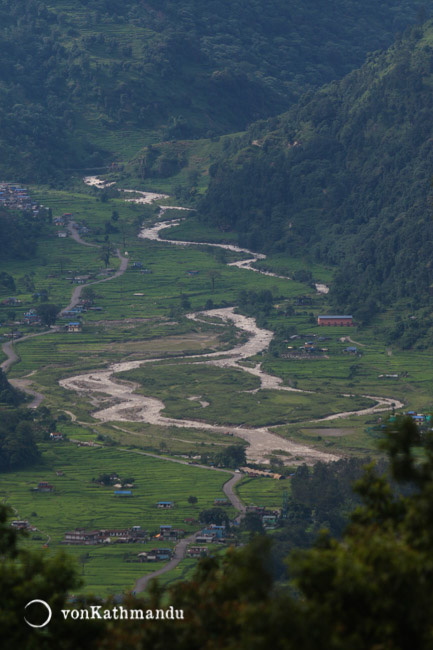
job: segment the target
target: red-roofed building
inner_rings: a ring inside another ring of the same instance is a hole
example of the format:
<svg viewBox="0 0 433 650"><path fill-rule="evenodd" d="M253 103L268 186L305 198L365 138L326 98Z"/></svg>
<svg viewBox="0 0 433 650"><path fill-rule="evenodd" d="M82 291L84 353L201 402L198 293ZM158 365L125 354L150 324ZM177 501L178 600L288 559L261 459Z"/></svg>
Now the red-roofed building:
<svg viewBox="0 0 433 650"><path fill-rule="evenodd" d="M353 319L353 315L318 315L318 325L323 326L354 326Z"/></svg>

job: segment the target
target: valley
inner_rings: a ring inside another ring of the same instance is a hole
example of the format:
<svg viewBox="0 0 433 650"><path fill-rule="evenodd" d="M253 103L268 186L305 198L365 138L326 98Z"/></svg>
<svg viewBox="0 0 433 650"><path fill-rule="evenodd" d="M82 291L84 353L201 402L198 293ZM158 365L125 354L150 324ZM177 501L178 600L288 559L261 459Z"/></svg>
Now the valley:
<svg viewBox="0 0 433 650"><path fill-rule="evenodd" d="M0 564L2 640L5 650L244 650L413 650L433 650L432 597L433 508L433 6L421 0L305 0L49 0L0 0Z"/></svg>
<svg viewBox="0 0 433 650"><path fill-rule="evenodd" d="M69 526L94 527L98 519L86 505L77 520L63 496L63 481L50 478L56 489L43 506L25 496L26 487L44 479L52 467L72 466L69 454L85 454L102 469L123 466L129 454L144 454L134 476L148 494L151 458L170 468L172 459L212 457L218 449L241 443L249 463L281 464L289 472L302 463L329 462L348 455L376 455L376 421L388 411L412 407L428 410L431 375L413 362L411 375L400 372L411 356L395 350L391 356L368 328L328 328L325 334L327 350L312 355L302 344L294 355L292 341L315 340L324 333L310 315L327 311L327 269L316 268L314 281L304 285L282 274L261 270L259 264L273 261L234 244L215 241L212 231L208 241L175 239L195 217L178 206L163 204L165 197L137 193L144 200L133 204L122 196L101 204L98 195L32 189L53 210L73 213L66 241L47 238L40 247L51 263L59 264L58 248L62 249L63 271L49 275L49 293L62 303L61 317L75 308L88 287L96 294L92 301L102 311L77 312L81 332L66 332L60 321L52 328L26 335L2 346L10 382L32 394L32 406L46 406L60 417L58 428L71 442L45 446L41 468L7 477L25 488L12 495L0 477L0 493L22 518L29 520L47 535L51 551L59 547L67 526L56 524L58 508L67 508ZM120 555L116 547L89 550L83 565L87 593L113 588L111 572L104 580L104 567L115 567L119 588L132 587L144 568L150 576L155 570L164 581L185 577L195 564L185 556L187 545L183 543L181 555L167 567L135 563L132 546L125 544ZM112 212L118 213L122 230L111 235L109 276L87 280L72 290L66 267L79 263L80 275L98 266L98 254L104 245L96 233ZM240 292L270 292L273 301L263 326L263 315L249 316L237 310ZM269 491L266 478L256 478L255 502L281 500L279 482ZM145 525L152 527L154 502L146 497L143 504ZM127 507L119 521L124 526L137 524L136 509ZM377 377L378 371L397 370L398 381L387 383ZM282 343L278 328L282 322L301 334L288 334ZM183 460L185 475L195 481L197 469ZM345 345L356 342L360 355L344 354ZM204 482L215 471L200 464ZM164 495L172 496L169 480L163 479ZM35 287L46 286L43 275L34 277ZM406 399L412 389L417 395L416 405ZM38 547L40 536L37 531L29 545ZM84 216L88 234L78 234ZM212 489L215 499L226 478ZM213 504L204 495L200 507ZM145 577L137 584L144 588L149 583ZM424 385L424 402L417 387ZM180 522L170 514L164 521ZM23 309L29 299L21 293ZM237 486L240 495L245 477Z"/></svg>

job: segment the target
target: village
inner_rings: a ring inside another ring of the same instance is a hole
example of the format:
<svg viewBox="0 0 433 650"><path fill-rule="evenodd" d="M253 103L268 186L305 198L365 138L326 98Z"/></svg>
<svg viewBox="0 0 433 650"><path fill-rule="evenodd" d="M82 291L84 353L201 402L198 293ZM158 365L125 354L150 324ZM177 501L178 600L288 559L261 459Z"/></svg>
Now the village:
<svg viewBox="0 0 433 650"><path fill-rule="evenodd" d="M35 203L30 197L27 189L20 187L19 184L11 182L0 182L0 206L12 210L18 210L30 212L36 217L39 215L40 211L43 207Z"/></svg>
<svg viewBox="0 0 433 650"><path fill-rule="evenodd" d="M185 517L186 528L196 528L195 532L188 532L181 526L164 522L159 524L157 529L147 530L140 524L134 523L128 527L120 528L103 527L90 529L78 526L74 529L65 531L61 544L65 546L103 546L117 544L146 544L149 548L127 556L127 561L146 562L168 562L175 556L177 544L183 540L187 542L184 551L186 557L198 558L213 554L220 549L242 545L247 541L246 530L242 523L243 517L252 517L260 521L264 531L271 531L278 527L284 514L284 503L282 508L271 508L264 506L249 505L245 507L244 515L230 521L225 511L231 504L229 499L225 496L213 498L213 509L206 511L206 522L202 518L202 513L194 517ZM111 488L111 493L114 498L132 498L135 481L131 476L122 478L115 472L109 472L92 479L92 483L103 488ZM61 495L50 481L42 480L29 491L45 499L49 495ZM247 466L240 469L240 474L253 478L261 478L266 477L277 480L283 477L268 470L259 470ZM172 500L161 500L154 503L154 509L170 513L176 510L176 502ZM27 520L15 520L10 523L14 528L31 533L38 532L37 528ZM51 432L50 442L61 443L67 441L60 432ZM65 477L64 470L56 470L56 477ZM190 497L190 503L196 502L195 498Z"/></svg>

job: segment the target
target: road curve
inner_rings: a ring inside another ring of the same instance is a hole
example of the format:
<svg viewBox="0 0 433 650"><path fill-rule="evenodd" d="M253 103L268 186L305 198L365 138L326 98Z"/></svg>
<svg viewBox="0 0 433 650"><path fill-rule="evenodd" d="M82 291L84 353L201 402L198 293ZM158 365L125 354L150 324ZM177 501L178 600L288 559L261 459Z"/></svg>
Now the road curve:
<svg viewBox="0 0 433 650"><path fill-rule="evenodd" d="M16 363L20 361L20 357L14 348L14 344L33 338L49 334L60 330L60 327L56 326L42 332L27 335L3 344L1 349L7 358L0 365L1 370L6 373ZM65 308L61 310L60 315L76 306L80 298L81 293L84 288L88 286L105 282L110 281L120 276L126 271L129 261L127 257L121 255L118 249L115 253L120 260L120 267L114 274L109 277L82 285L77 287L73 290L70 302ZM37 408L45 397L41 394L29 388L24 380L11 380L12 384L35 399L29 404L29 408ZM75 227L75 224L69 224L68 228L74 240L80 244L91 247L100 247L97 245L88 243L81 239Z"/></svg>
<svg viewBox="0 0 433 650"><path fill-rule="evenodd" d="M72 239L78 243L85 246L99 248L99 245L87 242L81 238L78 232L77 228L77 224L74 222L70 222L67 227L69 232L71 235Z"/></svg>
<svg viewBox="0 0 433 650"><path fill-rule="evenodd" d="M190 466L196 468L201 468L209 470L231 474L231 476L223 486L223 491L236 511L240 514L234 519L238 521L242 518L246 511L246 507L232 488L242 479L243 475L239 472L233 472L227 469L211 467L201 464L191 464L187 461L176 458L172 458L149 452L121 448L120 451L153 457L166 461ZM195 541L196 533L193 533L179 542L176 546L173 558L163 567L137 580L134 589L135 593L144 591L151 580L169 571L177 566L181 560L185 558L188 545ZM122 431L128 431L115 425L113 427Z"/></svg>
<svg viewBox="0 0 433 650"><path fill-rule="evenodd" d="M33 409L37 408L40 405L44 398L43 394L33 390L28 386L31 385L31 381L24 379L10 379L9 382L13 387L33 397L33 401L26 405L28 408Z"/></svg>
<svg viewBox="0 0 433 650"><path fill-rule="evenodd" d="M84 288L109 281L110 281L122 275L126 270L128 266L129 261L127 257L122 256L119 250L115 251L117 256L121 261L119 269L112 275L106 278L100 279L102 280L97 280L75 287L72 293L70 302L60 313L61 316L66 312L74 308L78 303L80 299L82 291Z"/></svg>
<svg viewBox="0 0 433 650"><path fill-rule="evenodd" d="M134 589L134 593L138 593L144 591L148 585L150 581L167 572L173 569L185 558L188 545L194 541L197 533L195 533L181 540L175 547L172 559L163 567L137 580Z"/></svg>
<svg viewBox="0 0 433 650"><path fill-rule="evenodd" d="M0 368L6 373L10 368L14 364L18 362L20 358L14 348L15 344L38 336L42 336L57 331L57 328L54 328L41 332L27 335L11 341L7 342L2 345L2 349L4 353L8 358L0 364Z"/></svg>

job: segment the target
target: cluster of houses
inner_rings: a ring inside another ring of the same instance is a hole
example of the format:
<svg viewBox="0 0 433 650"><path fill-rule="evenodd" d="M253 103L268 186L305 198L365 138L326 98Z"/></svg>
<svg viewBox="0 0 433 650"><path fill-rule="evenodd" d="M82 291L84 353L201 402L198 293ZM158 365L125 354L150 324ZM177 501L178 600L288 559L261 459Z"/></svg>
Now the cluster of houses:
<svg viewBox="0 0 433 650"><path fill-rule="evenodd" d="M189 557L195 558L208 555L207 544L226 543L228 535L225 525L220 525L210 524L201 530L195 537L195 543L186 551ZM139 562L148 562L167 561L171 559L174 551L170 548L154 548L147 552L140 552L137 557ZM162 542L176 542L184 537L185 531L174 528L169 525L160 525L160 533L154 538Z"/></svg>
<svg viewBox="0 0 433 650"><path fill-rule="evenodd" d="M195 538L196 543L199 544L225 543L227 539L228 535L228 531L226 531L226 526L224 525L209 524L198 533Z"/></svg>
<svg viewBox="0 0 433 650"><path fill-rule="evenodd" d="M139 553L137 557L139 562L148 562L169 561L173 556L173 551L169 548L156 548L146 552ZM187 556L191 558L198 558L207 556L209 552L208 547L193 545L187 549Z"/></svg>
<svg viewBox="0 0 433 650"><path fill-rule="evenodd" d="M257 514L260 518L265 529L271 529L276 527L281 516L281 512L277 509L273 510L269 510L264 506L259 506L251 505L246 508L246 513L252 513Z"/></svg>
<svg viewBox="0 0 433 650"><path fill-rule="evenodd" d="M407 410L406 415L411 417L416 424L421 425L426 424L430 424L431 422L431 416L415 412L416 411L408 411Z"/></svg>
<svg viewBox="0 0 433 650"><path fill-rule="evenodd" d="M31 199L26 188L22 188L19 184L11 182L0 182L0 206L5 207L10 209L23 210L30 212L35 216L39 214L41 207Z"/></svg>
<svg viewBox="0 0 433 650"><path fill-rule="evenodd" d="M137 557L139 562L149 562L168 561L173 557L173 552L171 548L155 548L147 552L143 552L139 553Z"/></svg>
<svg viewBox="0 0 433 650"><path fill-rule="evenodd" d="M24 313L23 319L23 323L26 325L33 326L38 326L42 325L42 321L36 310L37 309L31 309Z"/></svg>
<svg viewBox="0 0 433 650"><path fill-rule="evenodd" d="M73 213L65 213L61 216L57 216L53 217L53 224L58 228L64 228L71 221L73 217ZM79 224L73 224L76 228L77 231L80 236L89 234L91 231L87 225L83 222ZM60 238L68 238L68 232L64 230L58 230L56 235Z"/></svg>
<svg viewBox="0 0 433 650"><path fill-rule="evenodd" d="M184 537L185 533L186 532L182 529L175 528L171 525L165 524L160 526L160 532L154 537L161 541L166 541L175 542Z"/></svg>
<svg viewBox="0 0 433 650"><path fill-rule="evenodd" d="M13 330L13 331L9 333L7 332L3 333L2 337L14 340L18 339L24 336L24 334L22 331L18 330Z"/></svg>
<svg viewBox="0 0 433 650"><path fill-rule="evenodd" d="M82 528L76 528L75 530L66 532L62 544L79 545L94 545L112 543L142 543L147 542L149 538L148 533L139 526L132 526L131 528L123 529L103 529L88 531Z"/></svg>
<svg viewBox="0 0 433 650"><path fill-rule="evenodd" d="M293 355L293 352L297 354L313 354L324 353L328 352L328 347L321 347L319 344L331 339L329 337L319 336L315 334L295 334L289 337L290 342L294 343L302 338L307 339L301 346L297 346L291 345L287 346L290 355Z"/></svg>
<svg viewBox="0 0 433 650"><path fill-rule="evenodd" d="M21 304L21 300L18 299L14 297L9 297L7 298L2 300L0 304L6 306L17 306Z"/></svg>
<svg viewBox="0 0 433 650"><path fill-rule="evenodd" d="M88 311L102 311L102 307L93 306L93 300L81 298L75 306L68 310L62 311L62 317L68 319L75 319L69 321L64 327L67 332L82 332L82 323L78 320L82 315ZM82 276L74 276L71 281L76 284L84 284L93 276L89 275Z"/></svg>

